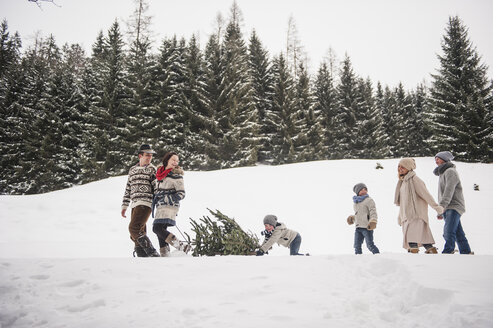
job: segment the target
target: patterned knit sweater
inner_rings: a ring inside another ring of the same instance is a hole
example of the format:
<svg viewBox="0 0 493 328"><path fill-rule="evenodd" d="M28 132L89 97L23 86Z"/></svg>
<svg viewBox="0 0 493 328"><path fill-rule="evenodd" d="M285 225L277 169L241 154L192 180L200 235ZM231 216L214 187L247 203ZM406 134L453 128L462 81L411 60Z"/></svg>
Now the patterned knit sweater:
<svg viewBox="0 0 493 328"><path fill-rule="evenodd" d="M141 205L151 207L153 196L153 189L152 182L155 178L156 172L156 167L150 163L148 166L141 166L138 164L130 168L122 205L122 210L128 208L132 201L132 208Z"/></svg>

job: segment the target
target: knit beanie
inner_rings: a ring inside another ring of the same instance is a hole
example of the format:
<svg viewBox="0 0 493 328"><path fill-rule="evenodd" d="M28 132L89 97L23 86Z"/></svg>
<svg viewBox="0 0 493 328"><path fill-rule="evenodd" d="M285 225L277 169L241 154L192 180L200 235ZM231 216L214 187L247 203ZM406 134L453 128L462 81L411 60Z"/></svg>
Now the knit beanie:
<svg viewBox="0 0 493 328"><path fill-rule="evenodd" d="M448 162L454 159L454 157L451 152L447 151L443 151L438 153L434 156L441 159L446 162Z"/></svg>
<svg viewBox="0 0 493 328"><path fill-rule="evenodd" d="M404 158L400 160L399 165L405 168L410 171L416 169L416 164L414 159L412 158Z"/></svg>
<svg viewBox="0 0 493 328"><path fill-rule="evenodd" d="M277 217L274 215L266 215L263 220L264 225L267 224L268 224L275 227L277 223Z"/></svg>
<svg viewBox="0 0 493 328"><path fill-rule="evenodd" d="M357 184L353 187L353 191L357 194L355 195L359 195L359 193L363 188L364 190L364 188L368 190L367 186L363 183L359 183Z"/></svg>

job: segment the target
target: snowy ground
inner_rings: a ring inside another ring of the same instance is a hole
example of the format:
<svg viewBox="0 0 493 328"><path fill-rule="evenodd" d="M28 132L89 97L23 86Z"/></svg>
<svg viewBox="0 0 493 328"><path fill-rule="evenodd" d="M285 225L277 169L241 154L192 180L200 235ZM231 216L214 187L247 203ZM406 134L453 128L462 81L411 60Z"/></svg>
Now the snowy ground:
<svg viewBox="0 0 493 328"><path fill-rule="evenodd" d="M410 255L403 249L401 232L396 220L398 208L393 205L397 160L379 160L385 169L375 170L377 160L343 160L314 162L273 167L265 166L209 172L186 172L185 177L187 194L179 214L178 225L182 231L190 232L189 217L196 219L207 214L206 208L218 209L237 220L244 229L260 234L264 214L276 214L289 228L299 231L303 238L301 251L312 253L311 257L289 257L287 249L278 247L267 256L195 258L176 253L170 258L132 258L127 229L128 220L119 216L120 208L126 177L113 178L61 191L31 196L0 196L0 327L152 327L249 327L259 324L276 327L431 327L493 327L493 247L488 233L493 227L491 216L493 205L489 198L492 193L493 165L457 163L465 194L467 211L462 220L464 228L476 255ZM352 248L354 228L344 221L352 209L352 185L364 181L377 205L379 220L374 239L383 254L355 256ZM432 194L436 196L437 178L431 173L435 166L432 158L419 158L417 174L424 180ZM434 212L430 210L431 228L439 249L443 248L442 223L434 218ZM479 184L480 191L473 191L474 183ZM151 233L151 240L157 245L156 237Z"/></svg>

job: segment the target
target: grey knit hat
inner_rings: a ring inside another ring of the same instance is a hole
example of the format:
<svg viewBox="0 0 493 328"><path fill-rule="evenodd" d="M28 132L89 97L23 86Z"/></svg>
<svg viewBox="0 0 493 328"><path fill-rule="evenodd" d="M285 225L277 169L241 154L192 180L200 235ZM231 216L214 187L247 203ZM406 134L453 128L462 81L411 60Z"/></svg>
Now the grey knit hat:
<svg viewBox="0 0 493 328"><path fill-rule="evenodd" d="M357 184L353 187L353 191L357 194L355 195L359 195L359 193L362 189L366 189L368 190L367 186L363 183L359 183Z"/></svg>
<svg viewBox="0 0 493 328"><path fill-rule="evenodd" d="M264 225L265 224L268 224L275 227L277 223L277 217L274 215L266 215L263 220Z"/></svg>
<svg viewBox="0 0 493 328"><path fill-rule="evenodd" d="M454 157L451 152L447 151L443 151L438 153L434 156L441 159L446 162L448 162L454 159Z"/></svg>

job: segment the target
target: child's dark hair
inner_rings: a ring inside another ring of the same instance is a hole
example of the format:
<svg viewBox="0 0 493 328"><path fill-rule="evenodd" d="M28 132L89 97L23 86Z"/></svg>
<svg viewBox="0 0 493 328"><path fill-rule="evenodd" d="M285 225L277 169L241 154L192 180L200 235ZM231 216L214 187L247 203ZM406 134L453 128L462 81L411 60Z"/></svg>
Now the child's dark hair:
<svg viewBox="0 0 493 328"><path fill-rule="evenodd" d="M171 152L168 152L164 155L162 163L165 168L166 168L171 157L175 155L178 156L176 152L169 151Z"/></svg>

